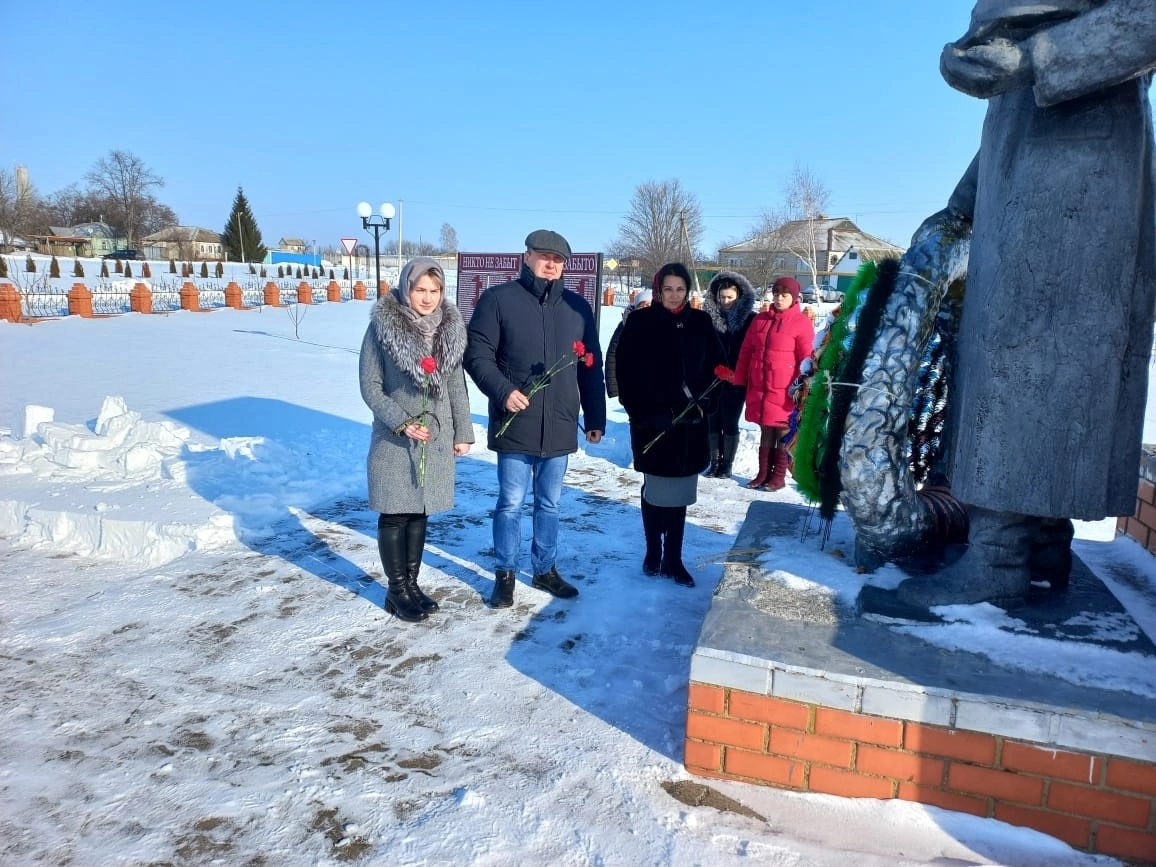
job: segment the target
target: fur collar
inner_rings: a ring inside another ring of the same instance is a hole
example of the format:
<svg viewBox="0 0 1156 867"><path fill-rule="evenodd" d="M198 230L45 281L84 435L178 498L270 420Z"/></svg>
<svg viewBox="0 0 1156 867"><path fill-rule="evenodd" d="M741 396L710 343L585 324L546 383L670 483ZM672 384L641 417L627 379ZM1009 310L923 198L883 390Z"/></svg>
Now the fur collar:
<svg viewBox="0 0 1156 867"><path fill-rule="evenodd" d="M754 313L756 294L748 279L743 275L733 271L724 270L717 273L712 279L703 299L703 308L709 315L716 330L720 333L737 332ZM717 299L720 285L726 279L738 285L739 296L731 310L724 312L718 305Z"/></svg>
<svg viewBox="0 0 1156 867"><path fill-rule="evenodd" d="M431 354L437 365L436 371L429 376L430 395L440 398L446 394L445 377L447 373L460 365L466 348L466 329L457 306L442 299L442 321L433 335L432 351L427 351L423 340L414 325L404 313L398 300L391 293L381 297L373 306L371 320L378 343L395 364L420 387L424 386L427 377L421 367L421 359Z"/></svg>

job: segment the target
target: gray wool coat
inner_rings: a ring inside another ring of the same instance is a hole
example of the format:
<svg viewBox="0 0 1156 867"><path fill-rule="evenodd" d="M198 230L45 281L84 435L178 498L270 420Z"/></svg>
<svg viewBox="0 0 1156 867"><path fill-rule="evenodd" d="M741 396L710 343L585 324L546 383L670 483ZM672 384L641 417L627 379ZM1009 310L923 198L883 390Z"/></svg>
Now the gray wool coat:
<svg viewBox="0 0 1156 867"><path fill-rule="evenodd" d="M1095 8L1060 23L1048 24L1022 43L1032 62L1034 85L990 98L979 154L952 197L950 206L974 219L953 399L957 428L952 490L962 502L993 510L1049 517L1095 519L1133 513L1152 341L1156 278L1153 142L1148 72L1156 66L1156 5L1150 0L1105 0Z"/></svg>
<svg viewBox="0 0 1156 867"><path fill-rule="evenodd" d="M462 363L466 342L466 329L456 306L443 300L441 307L443 319L434 335L432 352L427 350L422 339L392 293L380 298L374 305L360 353L360 387L363 398L373 413L372 434L367 462L369 507L382 514L418 513L433 514L454 507L455 460L453 444L475 442ZM424 487L418 484L420 443L396 432L421 413L424 377L420 360L431 355L437 363L437 371L431 376L426 423L432 434L427 444Z"/></svg>

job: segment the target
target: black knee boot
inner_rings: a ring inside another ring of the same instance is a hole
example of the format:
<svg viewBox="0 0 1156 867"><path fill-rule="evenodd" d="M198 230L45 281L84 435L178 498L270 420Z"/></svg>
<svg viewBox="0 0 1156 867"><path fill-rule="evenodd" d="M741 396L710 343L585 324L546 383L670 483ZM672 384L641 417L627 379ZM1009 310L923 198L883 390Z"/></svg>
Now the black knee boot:
<svg viewBox="0 0 1156 867"><path fill-rule="evenodd" d="M722 448L721 459L716 473L714 474L716 478L730 478L739 438L737 434L733 435L723 435L722 442Z"/></svg>
<svg viewBox="0 0 1156 867"><path fill-rule="evenodd" d="M686 506L679 507L661 507L664 514L664 541L661 570L661 574L670 577L678 584L689 587L695 587L695 581L682 562L682 548L685 528Z"/></svg>
<svg viewBox="0 0 1156 867"><path fill-rule="evenodd" d="M415 622L423 620L427 617L419 602L413 598L409 591L407 575L405 527L405 515L380 515L378 521L378 545L383 567L387 580L387 593L384 606L386 611L401 620L408 622Z"/></svg>
<svg viewBox="0 0 1156 867"><path fill-rule="evenodd" d="M710 460L710 465L703 475L708 478L714 477L718 477L722 460L722 446L723 438L721 433L710 432L708 436Z"/></svg>
<svg viewBox="0 0 1156 867"><path fill-rule="evenodd" d="M422 610L428 613L439 609L438 603L422 591L418 582L426 536L428 517L424 514L412 516L406 526L406 578L410 596L417 600Z"/></svg>
<svg viewBox="0 0 1156 867"><path fill-rule="evenodd" d="M660 574L662 558L663 511L661 507L654 506L643 498L641 502L641 510L646 548L643 564L643 573L652 576Z"/></svg>

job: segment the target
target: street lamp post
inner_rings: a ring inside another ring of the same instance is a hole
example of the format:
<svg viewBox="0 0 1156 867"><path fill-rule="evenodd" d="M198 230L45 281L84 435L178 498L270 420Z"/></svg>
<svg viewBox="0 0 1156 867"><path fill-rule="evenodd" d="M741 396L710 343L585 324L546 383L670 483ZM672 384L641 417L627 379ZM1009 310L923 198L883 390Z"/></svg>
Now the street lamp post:
<svg viewBox="0 0 1156 867"><path fill-rule="evenodd" d="M380 208L380 215L374 214L370 203L362 201L357 207L357 214L361 217L364 230L372 230L375 242L376 290L379 295L381 290L380 253L380 237L382 232L389 230L391 220L395 215L395 207L390 203L383 203Z"/></svg>

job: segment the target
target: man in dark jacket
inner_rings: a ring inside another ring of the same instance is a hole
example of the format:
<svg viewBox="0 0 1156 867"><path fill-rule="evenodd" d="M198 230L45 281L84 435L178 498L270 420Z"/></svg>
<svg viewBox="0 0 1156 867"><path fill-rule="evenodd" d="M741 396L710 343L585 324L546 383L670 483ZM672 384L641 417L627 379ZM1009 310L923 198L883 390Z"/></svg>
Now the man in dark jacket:
<svg viewBox="0 0 1156 867"><path fill-rule="evenodd" d="M484 290L469 323L464 368L489 400L488 447L497 453L499 492L492 523L497 580L489 603L494 607L511 607L521 538L521 512L527 490L533 485L532 585L562 599L576 596L579 591L560 576L555 566L559 523L558 507L569 455L577 450L578 409L583 412L587 442L598 443L606 426L606 410L601 353L593 310L585 299L564 287L562 275L571 247L559 233L539 229L528 236L519 279Z"/></svg>

